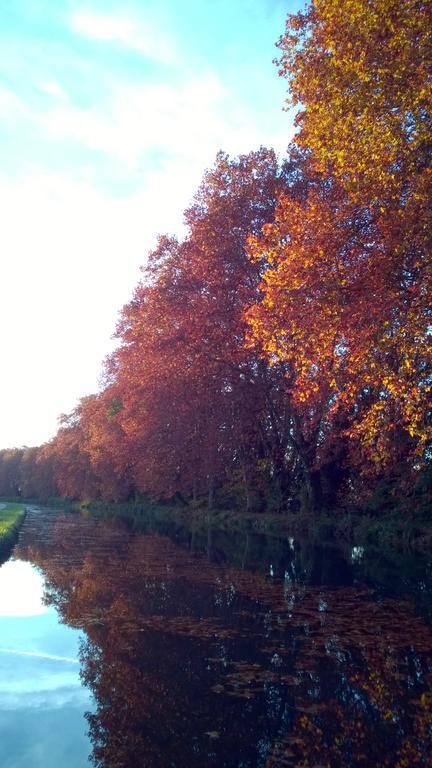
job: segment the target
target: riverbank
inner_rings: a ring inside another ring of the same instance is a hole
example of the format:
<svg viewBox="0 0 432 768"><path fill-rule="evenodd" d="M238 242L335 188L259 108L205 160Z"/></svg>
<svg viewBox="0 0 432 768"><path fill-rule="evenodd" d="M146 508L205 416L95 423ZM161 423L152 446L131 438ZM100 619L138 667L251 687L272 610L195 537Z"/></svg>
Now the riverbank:
<svg viewBox="0 0 432 768"><path fill-rule="evenodd" d="M15 503L8 503L0 505L0 560L3 561L7 559L17 539L18 532L26 516L26 511L24 505Z"/></svg>
<svg viewBox="0 0 432 768"><path fill-rule="evenodd" d="M159 504L144 500L135 502L75 501L71 500L51 499L44 502L37 499L20 499L22 503L46 506L72 512L77 511L87 515L93 515L107 519L118 520L137 530L150 530L153 524L159 526L180 526L201 534L210 528L228 533L249 531L276 536L312 537L318 542L339 542L356 546L369 545L428 553L432 551L432 506L428 494L422 493L421 499L403 498L396 502L383 495L360 507L341 507L316 513L294 512L277 513L263 512L249 512L239 509L216 509L210 512L203 506L198 507L169 504ZM19 507L16 499L4 499L10 507Z"/></svg>
<svg viewBox="0 0 432 768"><path fill-rule="evenodd" d="M255 513L238 510L215 510L211 512L201 508L197 508L152 504L144 502L132 503L110 503L97 501L88 503L80 503L80 512L112 519L119 519L139 530L151 528L152 524L178 524L198 533L210 528L227 532L250 531L278 536L312 537L321 542L340 542L357 546L372 545L429 553L432 549L432 510L427 505L414 509L406 508L402 514L400 508L384 510L380 515L373 509L355 509L343 508L315 513Z"/></svg>

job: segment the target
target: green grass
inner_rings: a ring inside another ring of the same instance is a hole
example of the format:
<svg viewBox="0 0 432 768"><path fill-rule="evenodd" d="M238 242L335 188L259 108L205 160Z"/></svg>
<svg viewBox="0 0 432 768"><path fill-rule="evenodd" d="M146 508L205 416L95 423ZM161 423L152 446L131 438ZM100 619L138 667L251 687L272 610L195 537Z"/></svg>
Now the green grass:
<svg viewBox="0 0 432 768"><path fill-rule="evenodd" d="M26 511L24 506L16 503L10 503L0 510L0 558L4 561L9 555L12 548L16 541L19 529L26 515Z"/></svg>

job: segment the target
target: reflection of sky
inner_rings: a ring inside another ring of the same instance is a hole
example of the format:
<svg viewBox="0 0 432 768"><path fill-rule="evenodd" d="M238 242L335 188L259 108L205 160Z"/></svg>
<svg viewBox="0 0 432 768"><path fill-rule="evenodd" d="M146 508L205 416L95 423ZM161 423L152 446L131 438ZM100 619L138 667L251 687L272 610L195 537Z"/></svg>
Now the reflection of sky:
<svg viewBox="0 0 432 768"><path fill-rule="evenodd" d="M28 562L17 560L9 560L0 569L0 617L7 616L30 616L47 613L48 609L42 604L43 584L43 578Z"/></svg>
<svg viewBox="0 0 432 768"><path fill-rule="evenodd" d="M4 768L56 768L61 764L62 768L79 768L88 764L87 758L90 748L86 735L87 725L83 715L90 707L89 691L82 687L79 677L78 651L80 632L59 623L55 610L42 604L43 578L29 563L14 560L0 567L0 765Z"/></svg>

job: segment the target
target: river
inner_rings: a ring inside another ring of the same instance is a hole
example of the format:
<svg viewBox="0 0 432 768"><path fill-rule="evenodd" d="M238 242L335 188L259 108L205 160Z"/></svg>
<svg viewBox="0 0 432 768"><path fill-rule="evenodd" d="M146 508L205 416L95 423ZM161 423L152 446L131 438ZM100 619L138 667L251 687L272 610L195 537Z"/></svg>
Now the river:
<svg viewBox="0 0 432 768"><path fill-rule="evenodd" d="M156 526L151 520L144 530L73 514L30 508L11 559L0 568L0 763L3 768L81 768L92 765L102 768L374 768L432 767L432 560L426 556L380 551L247 532L230 534L221 531L187 530L175 523Z"/></svg>

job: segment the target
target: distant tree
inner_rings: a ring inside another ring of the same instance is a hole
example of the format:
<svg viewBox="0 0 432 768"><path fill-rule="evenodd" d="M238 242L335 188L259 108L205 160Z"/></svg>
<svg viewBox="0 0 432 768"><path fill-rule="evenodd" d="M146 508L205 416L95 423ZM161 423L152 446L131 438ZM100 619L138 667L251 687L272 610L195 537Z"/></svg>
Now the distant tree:
<svg viewBox="0 0 432 768"><path fill-rule="evenodd" d="M84 449L85 437L82 429L80 409L79 407L69 414L61 416L61 426L53 440L44 447L45 459L52 461L54 475L60 496L69 498L82 499L94 499L99 497L99 483L91 465L90 458Z"/></svg>

